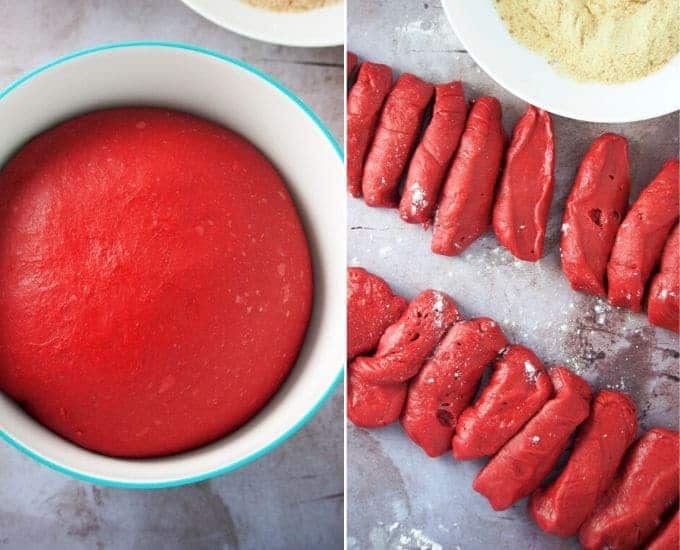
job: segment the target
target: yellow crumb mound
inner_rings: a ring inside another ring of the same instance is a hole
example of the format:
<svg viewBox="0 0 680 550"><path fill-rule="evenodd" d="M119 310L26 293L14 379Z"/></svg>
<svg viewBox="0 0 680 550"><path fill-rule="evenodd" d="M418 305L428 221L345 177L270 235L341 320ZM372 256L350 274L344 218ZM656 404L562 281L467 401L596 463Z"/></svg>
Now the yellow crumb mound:
<svg viewBox="0 0 680 550"><path fill-rule="evenodd" d="M594 81L614 83L639 79L660 68L678 53L680 29L680 0L494 0L495 7L513 37L530 49L542 55L559 70L580 81Z"/></svg>
<svg viewBox="0 0 680 550"><path fill-rule="evenodd" d="M341 0L244 0L248 3L254 6L275 11L303 11L320 8L326 6L339 2Z"/></svg>

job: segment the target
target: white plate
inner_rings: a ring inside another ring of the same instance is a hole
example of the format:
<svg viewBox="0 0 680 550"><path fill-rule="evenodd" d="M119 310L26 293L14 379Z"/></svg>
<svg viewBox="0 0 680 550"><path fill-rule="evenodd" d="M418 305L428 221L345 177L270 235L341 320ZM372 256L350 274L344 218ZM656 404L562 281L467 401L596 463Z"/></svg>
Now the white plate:
<svg viewBox="0 0 680 550"><path fill-rule="evenodd" d="M543 58L524 47L511 37L496 11L491 0L441 0L450 23L460 40L473 58L492 78L512 93L526 101L553 113L576 119L595 122L627 122L647 119L669 113L679 108L680 99L680 55L676 55L665 67L645 78L627 83L610 85L578 82L556 72Z"/></svg>
<svg viewBox="0 0 680 550"><path fill-rule="evenodd" d="M106 46L68 56L35 71L0 93L0 167L26 140L70 117L100 108L128 105L148 105L165 106L187 111L222 124L241 134L258 146L280 171L298 207L310 242L314 266L315 291L312 317L301 355L284 385L263 410L239 430L217 442L193 451L160 459L138 460L116 459L89 452L61 438L36 422L0 392L0 436L38 461L81 479L111 485L140 488L154 488L198 481L240 467L271 450L298 430L318 409L342 377L345 352L343 329L345 325L345 209L337 207L344 204L344 171L341 150L320 121L300 100L265 74L237 60L192 47L172 44L141 43Z"/></svg>
<svg viewBox="0 0 680 550"><path fill-rule="evenodd" d="M304 47L322 47L343 45L345 36L345 20L344 1L322 8L298 12L277 12L255 7L240 0L181 0L190 8L209 20L226 29L251 38L265 42L282 45Z"/></svg>

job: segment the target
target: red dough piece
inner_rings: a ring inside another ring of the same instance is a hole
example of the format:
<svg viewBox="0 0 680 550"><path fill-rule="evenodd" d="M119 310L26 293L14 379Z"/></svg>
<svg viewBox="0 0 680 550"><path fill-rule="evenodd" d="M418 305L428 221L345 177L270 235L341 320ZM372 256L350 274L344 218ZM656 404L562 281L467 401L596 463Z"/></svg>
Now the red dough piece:
<svg viewBox="0 0 680 550"><path fill-rule="evenodd" d="M647 547L647 550L677 550L680 546L680 526L679 513L677 510L673 515L654 537Z"/></svg>
<svg viewBox="0 0 680 550"><path fill-rule="evenodd" d="M358 63L358 59L357 55L352 52L347 51L346 56L346 77L349 78L353 73Z"/></svg>
<svg viewBox="0 0 680 550"><path fill-rule="evenodd" d="M357 79L349 93L347 101L347 184L349 193L355 197L361 197L361 182L365 156L371 142L383 103L392 85L392 72L389 66L364 61L359 68Z"/></svg>
<svg viewBox="0 0 680 550"><path fill-rule="evenodd" d="M359 357L350 365L347 392L347 417L357 426L367 428L378 428L395 422L399 419L406 397L408 387L406 383L390 384L378 384L364 381L356 371L356 366L369 358Z"/></svg>
<svg viewBox="0 0 680 550"><path fill-rule="evenodd" d="M32 140L0 171L0 315L0 388L48 428L83 447L111 456L142 457L166 455L198 447L234 431L262 408L286 378L303 343L312 305L312 268L306 238L294 204L276 170L256 148L239 135L203 119L171 110L150 108L120 108L91 113L66 122Z"/></svg>
<svg viewBox="0 0 680 550"><path fill-rule="evenodd" d="M541 408L551 396L553 389L551 380L537 356L529 349L519 345L512 345L496 361L491 379L475 403L460 415L452 442L453 456L460 460L476 458L493 455L525 425Z"/></svg>
<svg viewBox="0 0 680 550"><path fill-rule="evenodd" d="M588 385L582 378L563 367L551 368L550 375L556 394L490 461L478 475L473 484L473 488L487 498L495 511L506 510L516 502L532 493L553 468L562 452L566 449L571 435L579 425L588 417L591 392Z"/></svg>
<svg viewBox="0 0 680 550"><path fill-rule="evenodd" d="M609 301L615 306L626 307L636 312L641 310L644 291L650 276L661 256L669 232L677 222L680 208L680 161L674 159L667 162L653 180L642 192L626 216L618 231L607 268L608 288Z"/></svg>
<svg viewBox="0 0 680 550"><path fill-rule="evenodd" d="M417 139L425 110L433 94L433 86L408 73L404 73L399 78L386 100L374 138L364 166L362 182L363 193L366 203L370 206L378 206L391 207L397 205L397 190L404 170Z"/></svg>
<svg viewBox="0 0 680 550"><path fill-rule="evenodd" d="M654 277L650 286L648 302L648 318L651 323L680 333L680 284L679 280L680 272L680 228L677 224L667 241L663 251L659 273Z"/></svg>
<svg viewBox="0 0 680 550"><path fill-rule="evenodd" d="M373 357L359 357L349 366L350 375L348 381L348 418L357 425L363 427L377 427L389 424L397 420L401 413L407 392L407 381L418 372L424 361L450 326L460 318L455 303L447 296L437 291L427 290L417 296L409 305L401 318L387 329L381 338L376 353Z"/></svg>
<svg viewBox="0 0 680 550"><path fill-rule="evenodd" d="M660 524L663 514L671 507L678 497L679 472L678 461L679 452L678 433L660 428L654 428L640 438L626 458L622 471L598 504L592 514L581 527L579 541L588 550L602 550L606 548L626 550L640 547Z"/></svg>
<svg viewBox="0 0 680 550"><path fill-rule="evenodd" d="M546 226L554 189L555 144L551 117L549 113L529 104L527 111L515 127L511 143L506 156L506 162L493 212L493 227L499 242L518 258L527 261L538 261L542 256Z"/></svg>
<svg viewBox="0 0 680 550"><path fill-rule="evenodd" d="M411 381L401 423L408 436L430 456L438 456L448 451L459 414L469 403L474 396L487 366L507 344L507 340L498 324L488 318L479 318L454 324L439 344L430 358L417 376Z"/></svg>
<svg viewBox="0 0 680 550"><path fill-rule="evenodd" d="M555 481L545 489L540 489L534 493L529 504L529 512L542 530L563 537L569 537L577 533L580 526L593 510L599 499L610 486L627 449L635 438L637 431L636 409L632 399L625 394L613 391L603 390L593 400L591 415L580 430L567 464Z"/></svg>
<svg viewBox="0 0 680 550"><path fill-rule="evenodd" d="M375 355L355 364L354 369L364 381L384 384L405 382L417 374L426 359L452 324L460 319L459 311L452 299L439 291L427 290L417 296L409 305L400 319L386 330L380 340Z"/></svg>
<svg viewBox="0 0 680 550"><path fill-rule="evenodd" d="M573 289L601 296L606 296L604 277L608 259L620 224L626 212L630 187L627 140L619 135L606 133L596 139L582 161L573 186L565 206L560 247L563 270Z"/></svg>
<svg viewBox="0 0 680 550"><path fill-rule="evenodd" d="M427 223L431 219L447 169L457 147L465 125L467 107L462 84L459 80L435 86L435 99L432 118L410 162L399 207L401 219L409 223Z"/></svg>
<svg viewBox="0 0 680 550"><path fill-rule="evenodd" d="M453 256L459 254L488 229L490 223L495 187L502 160L505 140L501 120L501 106L498 100L492 97L482 97L473 104L454 160L445 183L435 217L431 248L434 253Z"/></svg>
<svg viewBox="0 0 680 550"><path fill-rule="evenodd" d="M403 297L394 295L388 284L381 278L361 268L353 267L347 270L348 283L347 290L347 351L348 359L352 359L358 355L369 353L375 349L381 336L387 327L395 322L402 314L406 308L407 302Z"/></svg>

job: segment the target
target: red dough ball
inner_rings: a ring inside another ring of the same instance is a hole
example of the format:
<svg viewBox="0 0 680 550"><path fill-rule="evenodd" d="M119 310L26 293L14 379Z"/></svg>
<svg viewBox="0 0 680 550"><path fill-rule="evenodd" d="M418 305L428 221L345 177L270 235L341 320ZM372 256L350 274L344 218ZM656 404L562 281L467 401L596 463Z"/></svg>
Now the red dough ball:
<svg viewBox="0 0 680 550"><path fill-rule="evenodd" d="M282 384L299 354L311 312L313 280L307 240L293 202L276 170L252 144L225 128L188 114L155 108L120 108L91 113L68 121L30 141L0 172L0 387L45 426L81 446L107 455L127 457L161 456L191 449L231 433L259 411Z"/></svg>
<svg viewBox="0 0 680 550"><path fill-rule="evenodd" d="M520 345L511 345L496 359L491 377L475 402L461 413L456 424L456 431L451 443L454 458L464 460L494 455L542 408L553 392L552 382L540 359L529 349Z"/></svg>
<svg viewBox="0 0 680 550"><path fill-rule="evenodd" d="M607 548L626 549L640 548L659 526L665 513L671 508L678 497L678 487L680 482L678 461L680 440L677 432L662 428L653 428L642 436L632 447L620 469L619 474L580 529L579 534L579 543L588 550L598 550Z"/></svg>
<svg viewBox="0 0 680 550"><path fill-rule="evenodd" d="M630 189L628 142L624 137L611 133L604 133L595 140L582 161L564 208L560 245L562 268L573 289L579 291L600 296L606 296L605 275L608 261L621 222L626 212Z"/></svg>
<svg viewBox="0 0 680 550"><path fill-rule="evenodd" d="M680 161L675 158L665 163L662 169L642 192L631 208L618 230L607 268L608 296L610 303L616 306L628 308L636 312L641 311L644 294L649 278L662 255L666 241L672 229L677 224L680 207Z"/></svg>
<svg viewBox="0 0 680 550"><path fill-rule="evenodd" d="M651 323L680 333L680 226L677 225L671 233L664 247L659 271L654 277L650 286L648 296L648 318Z"/></svg>
<svg viewBox="0 0 680 550"><path fill-rule="evenodd" d="M544 478L549 474L568 445L571 435L588 416L591 391L586 381L571 371L563 367L554 367L549 373L555 392L554 396L543 407L486 465L473 481L473 489L487 497L493 509L497 511L505 510L521 499L529 495L538 488Z"/></svg>
<svg viewBox="0 0 680 550"><path fill-rule="evenodd" d="M434 350L417 375L410 383L406 404L401 420L405 433L430 456L437 457L451 449L451 439L456 429L459 416L472 400L478 388L487 366L508 343L506 338L498 324L489 318L476 318L468 321L461 321L453 325Z"/></svg>
<svg viewBox="0 0 680 550"><path fill-rule="evenodd" d="M359 356L350 366L348 372L347 397L347 418L357 426L365 428L373 428L382 427L397 421L401 413L407 393L408 386L404 383L386 384L378 384L366 381L354 370L359 364L367 359Z"/></svg>
<svg viewBox="0 0 680 550"><path fill-rule="evenodd" d="M375 349L381 336L387 327L395 322L402 314L406 308L407 302L403 297L394 295L388 284L381 278L361 268L353 267L347 269L347 354L349 359L370 352Z"/></svg>
<svg viewBox="0 0 680 550"><path fill-rule="evenodd" d="M610 486L626 451L636 435L638 427L635 405L629 395L609 390L601 390L592 402L590 416L580 429L566 465L555 480L547 487L538 489L532 496L528 506L529 512L540 528L549 533L568 538L577 533L579 528L595 507L599 499Z"/></svg>

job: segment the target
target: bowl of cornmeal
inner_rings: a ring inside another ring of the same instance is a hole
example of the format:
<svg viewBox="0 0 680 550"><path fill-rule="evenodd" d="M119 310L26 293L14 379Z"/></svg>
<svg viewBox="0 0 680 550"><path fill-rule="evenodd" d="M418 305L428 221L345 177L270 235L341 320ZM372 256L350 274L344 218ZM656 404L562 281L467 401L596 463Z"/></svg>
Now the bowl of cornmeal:
<svg viewBox="0 0 680 550"><path fill-rule="evenodd" d="M338 46L344 44L345 25L343 0L182 0L187 6L207 19L233 32L261 41L279 45L303 47L315 47Z"/></svg>
<svg viewBox="0 0 680 550"><path fill-rule="evenodd" d="M462 0L443 0L442 4L449 20L461 42L482 69L509 91L530 103L559 115L592 122L628 122L648 119L672 112L680 106L680 67L678 21L680 17L680 4L675 0L566 0L562 2L539 0L484 0L477 2L466 2Z"/></svg>

